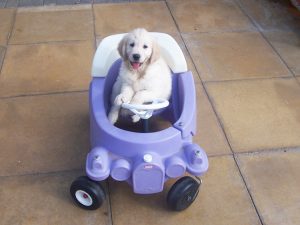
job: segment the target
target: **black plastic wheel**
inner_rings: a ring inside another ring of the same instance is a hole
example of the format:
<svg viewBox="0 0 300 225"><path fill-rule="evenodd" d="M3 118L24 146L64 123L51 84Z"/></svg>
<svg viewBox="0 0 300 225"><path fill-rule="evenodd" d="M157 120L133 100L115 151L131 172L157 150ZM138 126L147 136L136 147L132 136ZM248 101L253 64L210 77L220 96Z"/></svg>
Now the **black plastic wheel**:
<svg viewBox="0 0 300 225"><path fill-rule="evenodd" d="M94 210L100 207L105 199L105 194L104 190L100 184L95 182L91 180L87 177L83 176L78 178L71 184L70 191L72 197L79 206L85 209L90 210Z"/></svg>
<svg viewBox="0 0 300 225"><path fill-rule="evenodd" d="M169 207L173 210L177 211L181 211L187 208L193 203L197 196L198 195L200 183L191 177L187 176L185 176L176 181L169 191L167 197L167 203Z"/></svg>

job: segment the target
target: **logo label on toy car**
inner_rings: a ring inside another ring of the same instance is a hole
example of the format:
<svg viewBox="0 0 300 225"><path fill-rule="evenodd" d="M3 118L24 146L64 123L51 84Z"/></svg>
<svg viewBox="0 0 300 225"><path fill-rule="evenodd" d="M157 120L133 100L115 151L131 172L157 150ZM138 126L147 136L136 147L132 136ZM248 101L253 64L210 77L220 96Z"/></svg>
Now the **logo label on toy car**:
<svg viewBox="0 0 300 225"><path fill-rule="evenodd" d="M148 170L153 168L153 165L147 164L149 165L145 165L144 168L144 169Z"/></svg>

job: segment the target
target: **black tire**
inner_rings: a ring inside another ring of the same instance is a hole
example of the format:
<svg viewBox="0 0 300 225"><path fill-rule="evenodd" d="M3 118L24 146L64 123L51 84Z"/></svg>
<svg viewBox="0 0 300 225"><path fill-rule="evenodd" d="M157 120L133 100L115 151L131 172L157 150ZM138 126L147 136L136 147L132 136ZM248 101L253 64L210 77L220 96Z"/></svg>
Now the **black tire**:
<svg viewBox="0 0 300 225"><path fill-rule="evenodd" d="M187 208L193 203L197 196L198 195L200 183L191 177L187 176L185 176L176 181L169 191L167 197L167 203L170 208L175 211L181 211Z"/></svg>
<svg viewBox="0 0 300 225"><path fill-rule="evenodd" d="M100 184L95 182L91 180L87 177L83 176L78 178L71 184L70 191L71 195L75 202L81 207L88 210L94 210L100 207L104 201L105 199L105 194L104 190Z"/></svg>

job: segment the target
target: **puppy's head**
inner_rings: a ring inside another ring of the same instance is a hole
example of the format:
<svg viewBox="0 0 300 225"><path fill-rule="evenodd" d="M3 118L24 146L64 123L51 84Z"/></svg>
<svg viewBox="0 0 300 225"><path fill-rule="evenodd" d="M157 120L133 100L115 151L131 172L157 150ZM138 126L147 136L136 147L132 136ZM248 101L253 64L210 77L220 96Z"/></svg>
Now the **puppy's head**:
<svg viewBox="0 0 300 225"><path fill-rule="evenodd" d="M139 72L145 70L148 64L152 63L159 58L158 47L156 43L154 42L152 38L146 30L142 28L139 28L134 30L126 35L124 37L119 44L118 49L120 55L126 63L129 69Z"/></svg>

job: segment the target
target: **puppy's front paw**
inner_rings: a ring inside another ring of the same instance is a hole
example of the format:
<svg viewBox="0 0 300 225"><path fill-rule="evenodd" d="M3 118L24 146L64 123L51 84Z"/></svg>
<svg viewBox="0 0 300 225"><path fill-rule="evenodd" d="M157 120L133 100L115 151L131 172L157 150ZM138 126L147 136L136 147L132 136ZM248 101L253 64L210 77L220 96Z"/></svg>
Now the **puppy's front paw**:
<svg viewBox="0 0 300 225"><path fill-rule="evenodd" d="M119 94L115 99L114 103L119 106L123 104L124 103L130 102L129 101L123 94Z"/></svg>
<svg viewBox="0 0 300 225"><path fill-rule="evenodd" d="M137 123L140 119L140 117L136 115L133 115L132 118L133 123Z"/></svg>
<svg viewBox="0 0 300 225"><path fill-rule="evenodd" d="M117 122L118 118L118 113L112 112L110 112L108 116L109 121L113 124L115 124Z"/></svg>
<svg viewBox="0 0 300 225"><path fill-rule="evenodd" d="M143 100L138 97L134 96L136 97L132 98L131 102L129 103L133 104L137 104L138 105L143 104Z"/></svg>

